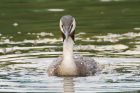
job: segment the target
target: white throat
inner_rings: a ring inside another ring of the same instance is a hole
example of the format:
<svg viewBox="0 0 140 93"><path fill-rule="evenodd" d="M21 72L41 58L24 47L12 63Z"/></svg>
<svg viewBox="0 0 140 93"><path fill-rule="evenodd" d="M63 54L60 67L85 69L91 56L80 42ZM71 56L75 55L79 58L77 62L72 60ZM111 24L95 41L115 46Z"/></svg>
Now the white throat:
<svg viewBox="0 0 140 93"><path fill-rule="evenodd" d="M68 38L64 40L64 43L63 43L63 60L65 62L68 64L68 62L70 62L70 63L73 62L74 60L73 60L73 45L74 45L74 43L73 40L71 39L71 37L69 37ZM67 62L67 61L69 61Z"/></svg>
<svg viewBox="0 0 140 93"><path fill-rule="evenodd" d="M61 71L60 69L60 71L62 75L76 75L77 74L77 70L76 65L73 58L73 47L74 43L71 37L68 37L68 38L64 40L63 47L63 60L60 66Z"/></svg>

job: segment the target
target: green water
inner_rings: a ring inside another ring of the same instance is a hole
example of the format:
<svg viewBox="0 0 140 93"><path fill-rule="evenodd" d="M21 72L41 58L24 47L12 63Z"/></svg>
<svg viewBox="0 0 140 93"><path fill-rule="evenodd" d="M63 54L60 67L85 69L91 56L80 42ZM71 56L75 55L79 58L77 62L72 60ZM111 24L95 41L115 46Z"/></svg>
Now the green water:
<svg viewBox="0 0 140 93"><path fill-rule="evenodd" d="M116 42L104 41L98 42L97 39L99 39L93 36L96 36L105 35L109 33L117 34L121 34L131 32L137 33L140 31L138 30L133 29L139 27L140 23L140 10L139 5L140 1L138 0L122 0L118 1L112 0L93 0L95 1L87 0L88 1L82 0L59 0L61 1L53 0L11 0L1 0L0 3L0 33L11 41L22 41L26 39L30 40L34 40L40 38L60 38L61 36L58 24L59 24L59 20L61 16L69 14L74 16L75 17L77 22L76 33L84 32L87 34L80 36L84 39L87 38L95 40L94 42L90 42L90 44L99 45L123 44L127 45L130 48L134 48L136 44L130 44L130 42L139 42L139 38L138 40L136 39L140 36L136 36L132 38L125 38L120 40ZM39 33L41 32L45 32L55 34L52 36L44 36L30 35L27 33ZM77 39L76 43L79 44L89 44L89 42L85 42ZM49 9L63 9L63 11L49 11ZM7 45L2 44L1 47L5 46L9 46L6 44ZM24 46L29 46L33 44L27 44ZM20 34L17 33L20 32ZM1 41L3 40L2 38Z"/></svg>
<svg viewBox="0 0 140 93"><path fill-rule="evenodd" d="M65 87L69 86L67 90L71 89L73 93L74 92L79 93L83 91L88 92L134 92L139 93L140 89L140 58L140 0L0 0L0 92L60 92L65 91ZM113 66L106 68L105 72L98 76L84 77L79 78L69 79L54 77L48 77L46 72L49 63L62 54L62 40L60 31L59 26L59 21L62 16L67 14L74 16L77 24L76 29L76 37L75 46L74 50L76 54L80 54L85 56L94 57L99 63L104 64L112 64ZM65 85L65 81L71 83L71 86ZM115 68L116 72L111 73Z"/></svg>
<svg viewBox="0 0 140 93"><path fill-rule="evenodd" d="M72 15L76 18L77 22L77 28L76 32L85 32L90 36L99 34L114 33L124 33L132 31L134 31L133 29L134 27L138 27L140 24L140 7L139 5L140 1L138 0L121 0L117 2L117 1L110 0L110 2L102 2L98 0L93 0L95 1L89 0L59 0L61 1L55 0L11 0L1 0L0 3L0 32L3 34L10 35L8 34L15 35L17 31L18 32L23 32L22 36L26 33L31 32L51 32L57 35L59 30L58 26L59 20L62 15L64 15L68 14ZM57 8L64 9L64 11L60 12L53 12L47 10L49 9L55 9ZM19 25L20 26L14 27L13 25L16 21ZM17 40L24 39L24 37L20 37L15 39Z"/></svg>

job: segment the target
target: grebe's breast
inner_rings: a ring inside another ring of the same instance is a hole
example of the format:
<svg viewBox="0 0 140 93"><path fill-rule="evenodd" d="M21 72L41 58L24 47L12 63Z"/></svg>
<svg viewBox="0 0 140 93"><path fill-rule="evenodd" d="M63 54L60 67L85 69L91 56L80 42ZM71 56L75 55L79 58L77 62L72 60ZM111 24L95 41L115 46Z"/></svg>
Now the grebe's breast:
<svg viewBox="0 0 140 93"><path fill-rule="evenodd" d="M77 75L75 76L88 76L95 75L97 73L101 70L99 65L93 58L89 57L84 57L80 55L75 55L74 57L74 61L76 65L77 71ZM51 76L61 76L59 72L59 68L62 61L63 61L63 57L60 57L55 60L53 62L48 69L48 74Z"/></svg>

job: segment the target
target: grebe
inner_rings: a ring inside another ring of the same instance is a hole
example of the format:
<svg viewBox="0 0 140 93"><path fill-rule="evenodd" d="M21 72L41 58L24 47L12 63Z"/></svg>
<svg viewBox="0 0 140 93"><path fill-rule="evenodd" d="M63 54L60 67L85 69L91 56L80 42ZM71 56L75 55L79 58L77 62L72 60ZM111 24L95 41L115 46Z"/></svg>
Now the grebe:
<svg viewBox="0 0 140 93"><path fill-rule="evenodd" d="M48 74L52 76L52 75L57 76L83 76L94 75L98 69L98 64L94 59L89 57L77 56L73 54L74 37L75 32L76 22L74 17L70 15L66 15L61 17L59 25L60 27L63 39L63 56L58 58L53 62L48 69Z"/></svg>

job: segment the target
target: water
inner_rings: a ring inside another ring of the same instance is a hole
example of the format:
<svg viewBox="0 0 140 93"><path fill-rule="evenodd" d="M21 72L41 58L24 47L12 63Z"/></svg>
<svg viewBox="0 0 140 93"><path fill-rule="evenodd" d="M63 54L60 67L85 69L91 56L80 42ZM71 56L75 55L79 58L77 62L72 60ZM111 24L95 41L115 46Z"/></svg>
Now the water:
<svg viewBox="0 0 140 93"><path fill-rule="evenodd" d="M139 0L93 0L95 1L87 0L88 1L82 0L63 0L59 1L55 0L19 0L13 0L15 1L7 0L1 0L0 3L0 92L48 92L59 93L63 92L68 93L77 93L110 92L125 92L140 93L140 11ZM48 76L47 71L48 66L59 56L62 55L62 40L58 25L60 17L66 14L70 14L75 16L77 22L76 35L75 47L74 48L75 54L80 54L86 56L93 57L98 63L103 65L104 67L103 71L95 76L81 77L64 77Z"/></svg>

